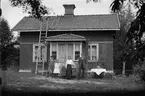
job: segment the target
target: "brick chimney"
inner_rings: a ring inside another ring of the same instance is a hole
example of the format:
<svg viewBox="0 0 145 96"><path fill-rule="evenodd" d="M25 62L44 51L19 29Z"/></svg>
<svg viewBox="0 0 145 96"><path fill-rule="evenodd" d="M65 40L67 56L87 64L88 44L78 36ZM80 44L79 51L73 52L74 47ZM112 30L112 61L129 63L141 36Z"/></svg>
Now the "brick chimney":
<svg viewBox="0 0 145 96"><path fill-rule="evenodd" d="M65 4L63 5L65 9L65 14L63 15L74 15L74 13L75 5L73 4Z"/></svg>

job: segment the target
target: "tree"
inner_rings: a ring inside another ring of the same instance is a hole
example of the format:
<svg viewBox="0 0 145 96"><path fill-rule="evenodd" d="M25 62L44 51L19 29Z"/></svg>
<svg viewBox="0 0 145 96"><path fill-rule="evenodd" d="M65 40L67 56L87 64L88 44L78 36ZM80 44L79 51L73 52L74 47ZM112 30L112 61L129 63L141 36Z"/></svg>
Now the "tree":
<svg viewBox="0 0 145 96"><path fill-rule="evenodd" d="M6 66L3 61L5 61L2 59L6 56L2 53L4 52L11 41L12 37L12 35L9 28L7 21L5 19L1 18L0 21L0 47L1 59L0 57L1 61L1 66L5 71L6 67Z"/></svg>
<svg viewBox="0 0 145 96"><path fill-rule="evenodd" d="M120 26L121 28L119 32L116 32L114 40L114 56L113 54L114 58L114 67L116 71L116 73L121 73L121 69L123 69L123 66L122 66L124 62L128 59L129 56L128 56L130 52L130 46L129 46L124 42L126 38L125 37L127 36L125 36L128 30L129 30L130 24L133 20L134 20L135 16L132 11L131 6L128 2L120 11L119 16L120 22ZM123 72L124 74L124 71Z"/></svg>
<svg viewBox="0 0 145 96"><path fill-rule="evenodd" d="M14 42L12 42L8 45L7 46L3 52L2 51L3 58L2 56L3 60L2 63L6 65L6 67L8 67L13 68L17 70L19 67L19 55L20 51L19 53L20 49L19 47L17 48L14 47L14 45L18 45L20 44L16 41Z"/></svg>
<svg viewBox="0 0 145 96"><path fill-rule="evenodd" d="M10 1L12 6L15 7L22 7L24 11L25 12L26 12L32 16L39 19L44 15L48 14L48 8L46 6L42 5L42 1L40 0L8 0Z"/></svg>

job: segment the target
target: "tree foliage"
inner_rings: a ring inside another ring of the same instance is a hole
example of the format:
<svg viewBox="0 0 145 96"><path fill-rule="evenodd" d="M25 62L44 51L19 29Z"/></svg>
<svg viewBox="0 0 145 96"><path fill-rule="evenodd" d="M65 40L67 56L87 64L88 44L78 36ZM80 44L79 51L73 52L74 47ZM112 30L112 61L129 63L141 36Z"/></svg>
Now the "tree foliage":
<svg viewBox="0 0 145 96"><path fill-rule="evenodd" d="M15 42L11 42L10 44L5 47L4 51L2 51L2 65L3 63L4 67L8 67L19 68L19 52L20 54L19 50L20 51L19 47L17 48L16 48L13 46L18 44L18 43L16 40Z"/></svg>
<svg viewBox="0 0 145 96"><path fill-rule="evenodd" d="M25 12L26 12L32 16L36 18L41 19L41 17L47 14L48 14L48 8L46 6L42 5L42 0L8 0L10 1L12 6L17 7L22 7L24 11Z"/></svg>
<svg viewBox="0 0 145 96"><path fill-rule="evenodd" d="M0 21L0 48L1 58L0 57L1 61L2 68L4 68L5 70L6 67L3 61L4 61L3 58L5 55L4 53L3 55L3 53L7 47L10 43L12 38L12 35L9 28L7 21L5 19L1 18Z"/></svg>
<svg viewBox="0 0 145 96"><path fill-rule="evenodd" d="M134 15L131 9L131 8L130 4L126 4L120 11L119 15L120 23L120 27L121 27L120 31L116 32L114 40L114 49L113 47L114 51L114 56L113 54L114 58L114 69L115 69L117 73L121 73L122 66L124 61L125 61L130 58L129 57L129 56L131 52L130 48L132 47L130 46L129 46L124 42L126 38L126 34L129 29L130 25L130 24L134 19L135 16Z"/></svg>
<svg viewBox="0 0 145 96"><path fill-rule="evenodd" d="M12 33L11 35L10 29L8 23L5 19L1 18L0 21L0 44L1 42L0 47L0 51L3 51L6 46L8 45L12 38Z"/></svg>

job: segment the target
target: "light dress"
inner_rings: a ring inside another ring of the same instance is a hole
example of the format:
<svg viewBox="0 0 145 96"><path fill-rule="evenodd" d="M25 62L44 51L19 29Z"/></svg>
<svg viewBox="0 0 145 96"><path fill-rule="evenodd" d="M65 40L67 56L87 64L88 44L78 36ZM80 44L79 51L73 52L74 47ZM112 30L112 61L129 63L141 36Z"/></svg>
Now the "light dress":
<svg viewBox="0 0 145 96"><path fill-rule="evenodd" d="M59 75L60 71L60 63L55 63L55 65L53 73L58 73Z"/></svg>

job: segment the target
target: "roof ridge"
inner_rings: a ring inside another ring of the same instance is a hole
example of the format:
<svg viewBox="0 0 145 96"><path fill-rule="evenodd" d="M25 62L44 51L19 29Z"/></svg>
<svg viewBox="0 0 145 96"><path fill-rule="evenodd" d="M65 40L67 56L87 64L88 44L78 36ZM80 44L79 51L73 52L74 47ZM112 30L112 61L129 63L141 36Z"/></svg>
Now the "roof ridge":
<svg viewBox="0 0 145 96"><path fill-rule="evenodd" d="M112 13L110 14L93 14L81 15L73 15L76 16L103 16L114 15L118 15L116 13Z"/></svg>
<svg viewBox="0 0 145 96"><path fill-rule="evenodd" d="M117 13L109 13L105 14L90 14L78 15L73 15L74 17L77 16L104 16L113 15L117 15ZM66 15L58 15L54 16L43 16L43 18L50 17L64 17ZM33 18L35 17L29 16L25 16L22 18Z"/></svg>

